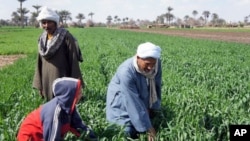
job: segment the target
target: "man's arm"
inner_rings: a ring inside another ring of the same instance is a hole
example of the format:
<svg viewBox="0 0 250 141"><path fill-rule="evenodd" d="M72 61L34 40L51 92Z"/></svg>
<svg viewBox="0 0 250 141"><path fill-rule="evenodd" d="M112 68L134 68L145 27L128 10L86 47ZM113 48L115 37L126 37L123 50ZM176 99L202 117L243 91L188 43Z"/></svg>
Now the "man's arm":
<svg viewBox="0 0 250 141"><path fill-rule="evenodd" d="M118 73L119 76L121 80L121 86L123 95L124 93L123 103L124 103L130 118L131 122L136 129L136 130L140 132L144 132L148 130L150 128L152 128L151 122L149 116L148 111L144 104L139 95L139 91L136 89L138 89L136 85L136 78L135 74L129 71L124 71L126 72L122 72Z"/></svg>

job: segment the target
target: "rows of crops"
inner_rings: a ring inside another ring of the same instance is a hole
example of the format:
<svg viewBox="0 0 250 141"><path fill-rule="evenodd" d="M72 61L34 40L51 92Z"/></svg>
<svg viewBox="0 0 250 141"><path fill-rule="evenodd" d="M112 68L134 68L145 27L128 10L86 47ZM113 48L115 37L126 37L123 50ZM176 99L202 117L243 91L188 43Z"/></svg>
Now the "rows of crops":
<svg viewBox="0 0 250 141"><path fill-rule="evenodd" d="M134 55L138 44L146 41L150 41L162 47L163 84L162 89L162 106L163 118L159 123L157 140L165 141L166 140L172 141L193 140L201 141L222 140L229 140L229 124L250 124L249 117L250 101L250 49L248 44L230 43L215 41L193 39L145 33L136 33L129 31L123 31L111 29L99 28L91 28L81 29L73 28L69 29L78 40L83 53L84 61L81 65L83 76L86 83L86 88L84 92L86 99L78 105L79 111L86 123L92 127L102 141L112 141L122 140L122 133L118 127L114 127L108 124L105 119L105 111L106 91L109 81L120 63L127 58ZM37 92L31 88L32 79L36 61L36 42L41 29L31 29L2 28L0 31L0 54L25 53L27 57L16 62L15 64L0 70L0 140L15 140L15 135L22 119L31 111L44 102L39 96ZM65 140L73 140L75 139L70 133ZM144 140L146 136L142 136L139 140Z"/></svg>

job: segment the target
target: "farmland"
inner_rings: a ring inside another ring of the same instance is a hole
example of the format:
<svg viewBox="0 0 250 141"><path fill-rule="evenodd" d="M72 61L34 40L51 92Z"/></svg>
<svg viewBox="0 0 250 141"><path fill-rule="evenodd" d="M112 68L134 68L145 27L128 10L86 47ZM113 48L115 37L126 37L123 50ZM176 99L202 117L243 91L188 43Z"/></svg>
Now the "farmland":
<svg viewBox="0 0 250 141"><path fill-rule="evenodd" d="M249 118L250 104L250 47L248 43L244 42L229 42L225 40L209 40L205 38L198 39L194 38L174 36L163 34L143 32L135 32L127 30L119 30L103 28L70 28L71 33L77 38L84 57L84 62L80 64L86 86L84 90L85 99L78 106L81 115L85 122L93 128L101 141L117 141L122 140L122 133L119 128L108 124L105 119L105 111L106 91L109 81L120 63L126 59L134 55L138 44L147 41L154 43L162 47L162 52L163 81L162 88L162 110L163 116L161 120L157 122L157 127L158 131L157 140L162 141L176 141L193 140L202 141L221 140L225 141L229 140L229 124L250 124ZM38 92L31 87L36 62L37 42L41 29L27 28L23 29L15 28L6 28L4 27L0 29L0 55L21 54L26 56L18 60L13 64L0 69L0 140L15 141L15 135L22 120L28 113L44 102L39 96ZM76 140L70 133L65 140ZM139 140L144 140L146 136L142 136ZM238 31L237 33L245 33L245 31Z"/></svg>

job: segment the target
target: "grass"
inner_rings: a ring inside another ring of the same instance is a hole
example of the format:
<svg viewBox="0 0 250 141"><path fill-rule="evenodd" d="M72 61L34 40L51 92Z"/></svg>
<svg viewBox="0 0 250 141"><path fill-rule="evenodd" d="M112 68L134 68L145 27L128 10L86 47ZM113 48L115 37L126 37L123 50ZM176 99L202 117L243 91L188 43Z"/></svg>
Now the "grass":
<svg viewBox="0 0 250 141"><path fill-rule="evenodd" d="M172 141L192 140L203 141L220 140L225 141L229 140L229 124L249 124L250 76L250 69L249 65L250 49L248 44L232 43L220 41L212 41L200 39L193 39L181 37L176 37L146 33L137 33L129 31L119 30L112 30L104 28L68 28L78 40L84 57L84 62L80 64L86 86L84 93L87 99L78 105L79 111L85 122L95 130L101 141L112 141L122 140L122 130L118 127L113 126L106 122L105 115L105 111L106 91L109 81L120 63L127 58L135 55L137 45L146 41L150 41L162 47L163 84L162 85L162 111L165 118L154 122L158 123L158 129L157 140L163 141L167 140ZM38 35L42 32L41 29L27 28L29 29L5 28L0 28L0 54L13 54L20 53L27 54L27 57L19 60L14 64L0 71L0 140L15 140L14 136L22 119L31 111L45 101L41 100L37 91L32 89L31 85L36 62L37 42ZM65 140L74 140L73 136L70 133ZM141 136L140 140L144 140L146 136Z"/></svg>

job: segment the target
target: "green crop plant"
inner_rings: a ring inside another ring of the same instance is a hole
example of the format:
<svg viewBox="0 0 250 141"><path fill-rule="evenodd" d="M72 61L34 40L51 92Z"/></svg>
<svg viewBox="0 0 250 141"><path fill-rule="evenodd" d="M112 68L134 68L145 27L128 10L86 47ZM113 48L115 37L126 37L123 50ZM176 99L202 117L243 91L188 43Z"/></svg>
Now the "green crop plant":
<svg viewBox="0 0 250 141"><path fill-rule="evenodd" d="M105 120L106 93L108 84L120 63L126 59L135 55L138 44L148 41L152 42L158 45L162 48L162 66L163 72L162 95L162 107L161 116L153 122L157 125L157 141L182 141L186 140L203 141L210 141L212 140L225 141L229 140L229 124L249 124L250 98L250 51L249 44L233 43L222 41L214 41L203 39L193 39L185 37L178 37L148 33L142 33L130 31L102 28L68 28L77 39L83 54L84 61L80 64L86 86L84 90L85 99L77 105L80 113L85 122L95 131L101 141L116 141L123 140L123 134L122 127L111 125ZM30 28L24 29L4 27L0 29L0 55L15 54L25 54L26 57L18 60L12 65L0 69L0 140L14 141L17 132L21 122L28 113L45 102L40 97L37 91L32 88L32 81L35 67L37 51L37 40L42 31L41 29ZM72 134L68 134L65 140L77 140ZM142 135L139 140L146 140L146 135Z"/></svg>

